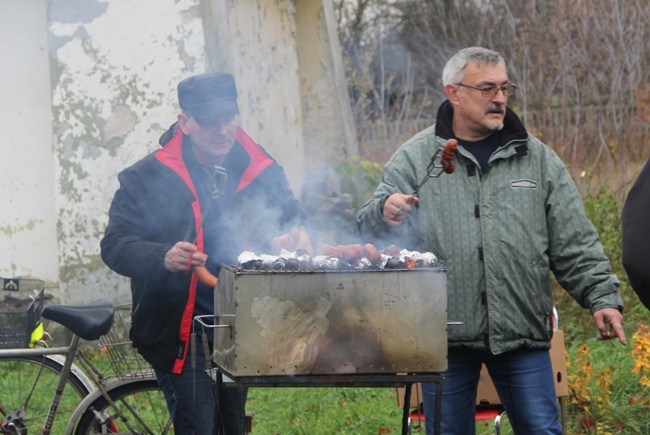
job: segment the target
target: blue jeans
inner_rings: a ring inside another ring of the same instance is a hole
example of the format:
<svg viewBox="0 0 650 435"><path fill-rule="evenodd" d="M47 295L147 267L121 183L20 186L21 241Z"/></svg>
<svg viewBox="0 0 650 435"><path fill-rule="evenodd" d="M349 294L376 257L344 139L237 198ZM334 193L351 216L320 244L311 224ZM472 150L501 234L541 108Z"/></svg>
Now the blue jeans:
<svg viewBox="0 0 650 435"><path fill-rule="evenodd" d="M241 427L244 416L244 406L247 390L234 387L226 387L220 388L217 395L217 385L205 371L205 357L200 344L196 348L196 361L192 369L192 355L188 354L182 374L175 374L155 368L156 378L164 394L174 426L175 435L210 435L214 434L237 435L241 433ZM219 408L214 397L218 397Z"/></svg>
<svg viewBox="0 0 650 435"><path fill-rule="evenodd" d="M548 350L534 350L524 349L496 355L480 351L449 349L448 362L448 370L443 374L441 413L441 434L475 435L475 417L477 386L481 367L481 363L485 363L506 411L514 433L524 435L551 434L562 434L552 368ZM435 384L422 384L427 434L433 434L435 397Z"/></svg>

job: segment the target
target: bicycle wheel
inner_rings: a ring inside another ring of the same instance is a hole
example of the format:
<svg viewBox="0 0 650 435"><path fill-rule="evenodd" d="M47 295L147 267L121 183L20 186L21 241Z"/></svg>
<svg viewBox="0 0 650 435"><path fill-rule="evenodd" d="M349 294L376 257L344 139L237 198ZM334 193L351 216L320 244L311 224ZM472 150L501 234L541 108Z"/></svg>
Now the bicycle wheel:
<svg viewBox="0 0 650 435"><path fill-rule="evenodd" d="M6 426L11 419L16 433L40 433L45 422L63 365L63 358L56 356L23 356L21 357L0 357L0 410L1 426ZM89 381L78 375L79 369L74 365L67 382L55 418L52 433L64 433L67 423L75 408L90 391Z"/></svg>
<svg viewBox="0 0 650 435"><path fill-rule="evenodd" d="M108 389L107 393L120 412L110 406L105 397L100 395L86 407L77 424L74 433L76 435L103 434L109 433L165 435L174 433L164 396L155 379L147 379L120 383Z"/></svg>

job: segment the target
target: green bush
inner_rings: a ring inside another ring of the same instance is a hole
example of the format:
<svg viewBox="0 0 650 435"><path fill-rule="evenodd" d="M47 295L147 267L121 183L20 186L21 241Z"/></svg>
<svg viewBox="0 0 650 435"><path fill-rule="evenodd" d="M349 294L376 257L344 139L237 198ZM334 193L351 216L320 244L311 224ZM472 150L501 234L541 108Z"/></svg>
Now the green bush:
<svg viewBox="0 0 650 435"><path fill-rule="evenodd" d="M585 212L598 231L605 252L610 260L613 270L617 275L621 276L624 272L622 268L621 255L622 240L621 227L621 213L622 207L620 201L612 190L606 187L602 187L596 195L588 195L584 200Z"/></svg>
<svg viewBox="0 0 650 435"><path fill-rule="evenodd" d="M336 171L342 178L342 183L343 189L353 195L355 209L358 209L365 201L369 199L381 180L383 169L383 165L378 163L363 159L359 156L354 156L351 158L343 161L337 166Z"/></svg>

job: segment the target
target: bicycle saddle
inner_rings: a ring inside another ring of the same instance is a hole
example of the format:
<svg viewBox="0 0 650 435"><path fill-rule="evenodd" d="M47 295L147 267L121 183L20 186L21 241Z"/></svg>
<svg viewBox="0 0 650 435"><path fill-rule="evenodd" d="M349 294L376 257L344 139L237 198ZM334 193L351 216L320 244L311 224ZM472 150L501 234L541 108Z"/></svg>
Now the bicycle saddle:
<svg viewBox="0 0 650 435"><path fill-rule="evenodd" d="M113 322L114 310L114 306L112 302L108 300L101 300L82 306L48 305L43 308L41 316L46 319L54 321L64 326L83 339L90 341L95 340L109 331Z"/></svg>

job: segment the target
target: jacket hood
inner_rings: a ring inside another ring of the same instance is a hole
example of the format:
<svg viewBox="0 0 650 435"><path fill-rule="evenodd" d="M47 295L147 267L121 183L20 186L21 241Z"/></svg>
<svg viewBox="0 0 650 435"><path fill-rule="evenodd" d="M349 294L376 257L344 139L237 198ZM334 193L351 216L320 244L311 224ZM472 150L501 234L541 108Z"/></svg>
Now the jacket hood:
<svg viewBox="0 0 650 435"><path fill-rule="evenodd" d="M159 145L161 146L165 146L174 136L175 135L178 128L178 122L174 122L161 136L159 139Z"/></svg>

